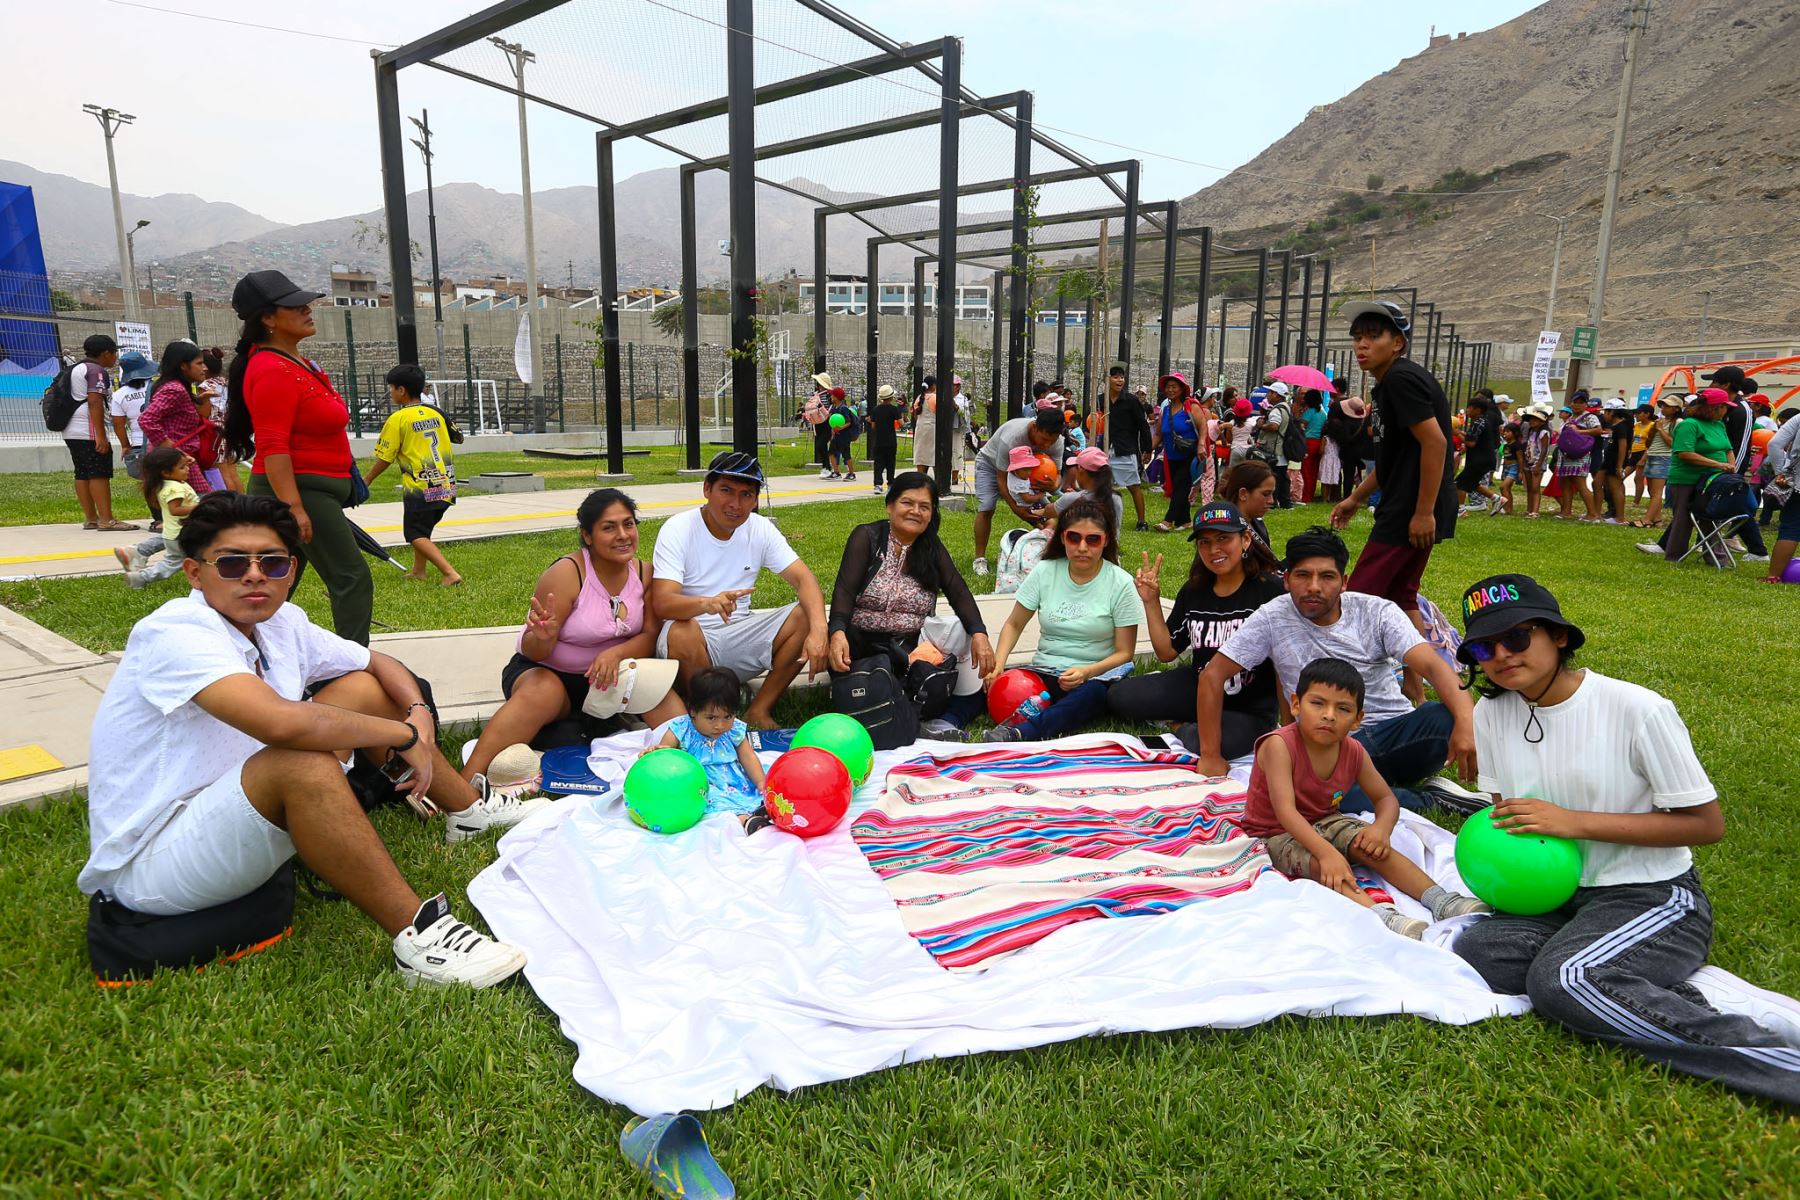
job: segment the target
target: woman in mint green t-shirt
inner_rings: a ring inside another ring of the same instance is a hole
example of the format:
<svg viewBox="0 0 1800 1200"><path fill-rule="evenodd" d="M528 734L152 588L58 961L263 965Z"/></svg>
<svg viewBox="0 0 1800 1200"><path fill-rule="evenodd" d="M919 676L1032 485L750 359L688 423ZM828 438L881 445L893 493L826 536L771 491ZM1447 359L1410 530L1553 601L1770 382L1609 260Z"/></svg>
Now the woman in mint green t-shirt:
<svg viewBox="0 0 1800 1200"><path fill-rule="evenodd" d="M992 685L1034 614L1040 623L1040 641L1029 668L1042 678L1051 703L1042 713L1018 724L1000 723L986 735L988 742L1050 739L1095 719L1106 710L1106 692L1113 678L1128 673L1144 611L1131 574L1119 566L1115 527L1098 503L1082 499L1061 511L1042 559L1018 590L1012 610L1000 634L995 664L986 681Z"/></svg>
<svg viewBox="0 0 1800 1200"><path fill-rule="evenodd" d="M1729 437L1722 419L1730 396L1721 388L1707 388L1700 393L1687 417L1676 426L1672 439L1672 456L1667 482L1673 517L1663 551L1668 562L1678 562L1688 551L1690 537L1697 522L1709 524L1704 514L1704 487L1715 475L1735 468Z"/></svg>

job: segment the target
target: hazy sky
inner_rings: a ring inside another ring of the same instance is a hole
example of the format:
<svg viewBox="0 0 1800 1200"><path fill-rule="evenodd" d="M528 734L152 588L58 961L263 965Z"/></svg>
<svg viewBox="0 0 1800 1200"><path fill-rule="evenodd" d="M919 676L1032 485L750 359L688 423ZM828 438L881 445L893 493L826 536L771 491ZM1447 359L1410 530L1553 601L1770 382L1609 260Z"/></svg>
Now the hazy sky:
<svg viewBox="0 0 1800 1200"><path fill-rule="evenodd" d="M379 172L369 49L417 37L478 8L468 0L311 0L304 4L251 6L229 0L0 0L0 26L13 35L1 156L104 185L106 174L101 132L81 104L111 105L138 117L117 141L121 186L129 193L191 192L288 222L328 218L378 206ZM1431 25L1450 32L1490 28L1534 7L1525 0L1394 1L1374 7L1331 0L1121 0L1107 7L1084 0L840 0L840 7L899 40L925 41L953 33L965 39L965 83L981 95L1026 88L1035 92L1038 122L1093 159L1142 157L1145 197L1186 195L1246 161L1299 122L1312 106L1338 99L1367 78L1424 49ZM515 110L508 96L435 71L416 67L401 74L402 106L410 113L428 106L437 136L437 181L471 181L511 192L519 188ZM637 79L585 70L573 45L537 44L541 67L605 115L608 95L681 94L681 67L654 59L669 44L641 45L652 20L686 26L688 37L662 57L689 55L723 35L652 0L581 0L563 28L579 27L590 46L634 47L646 73ZM593 182L592 126L536 107L532 116L533 183L537 189ZM869 152L852 161L877 191L903 180L910 189L932 186L936 161ZM619 175L674 161L651 147L620 147ZM919 93L895 89L863 100L893 112L918 105ZM325 36L271 31L181 13L247 21ZM724 9L720 0L666 0L692 10ZM409 188L423 184L416 157L408 160ZM500 60L500 51L481 46L468 53Z"/></svg>

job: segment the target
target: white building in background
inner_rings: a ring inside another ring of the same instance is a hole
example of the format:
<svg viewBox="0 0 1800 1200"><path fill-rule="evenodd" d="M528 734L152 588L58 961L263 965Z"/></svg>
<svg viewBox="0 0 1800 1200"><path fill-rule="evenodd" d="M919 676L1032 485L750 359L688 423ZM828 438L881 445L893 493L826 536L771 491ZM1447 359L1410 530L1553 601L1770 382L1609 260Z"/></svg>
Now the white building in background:
<svg viewBox="0 0 1800 1200"><path fill-rule="evenodd" d="M862 316L867 312L869 301L869 286L864 276L828 276L826 287L826 310L829 314ZM956 318L962 320L986 320L992 317L991 288L988 284L958 285L956 292ZM911 315L914 309L914 287L910 281L877 281L878 312L882 315ZM799 279L798 296L803 310L809 309L815 300L816 288L812 279ZM935 284L927 282L923 290L923 302L928 313L935 314L938 308Z"/></svg>

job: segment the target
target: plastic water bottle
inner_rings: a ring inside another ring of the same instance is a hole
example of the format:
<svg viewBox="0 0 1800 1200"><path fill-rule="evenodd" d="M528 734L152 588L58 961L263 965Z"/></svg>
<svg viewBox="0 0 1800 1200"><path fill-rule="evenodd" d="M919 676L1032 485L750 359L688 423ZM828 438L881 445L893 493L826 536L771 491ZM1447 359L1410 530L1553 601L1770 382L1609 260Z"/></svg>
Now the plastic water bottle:
<svg viewBox="0 0 1800 1200"><path fill-rule="evenodd" d="M1022 702L1009 720L1010 725L1017 726L1034 719L1045 711L1051 702L1050 692L1044 690L1034 696L1029 696Z"/></svg>

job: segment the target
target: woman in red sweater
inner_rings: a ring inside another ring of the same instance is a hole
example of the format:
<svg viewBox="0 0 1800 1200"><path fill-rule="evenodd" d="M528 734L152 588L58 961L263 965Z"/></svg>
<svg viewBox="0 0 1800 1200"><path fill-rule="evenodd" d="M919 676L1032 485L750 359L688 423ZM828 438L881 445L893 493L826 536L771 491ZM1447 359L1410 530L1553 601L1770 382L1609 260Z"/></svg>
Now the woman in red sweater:
<svg viewBox="0 0 1800 1200"><path fill-rule="evenodd" d="M290 508L300 528L304 560L316 568L329 593L336 634L366 646L370 632L374 584L344 509L352 504L354 458L348 436L348 407L322 370L299 354L299 342L317 332L309 305L322 294L299 289L280 271L267 270L247 274L235 287L231 305L245 323L229 372L230 405L224 435L228 449L241 460L253 459L248 493L275 496Z"/></svg>

